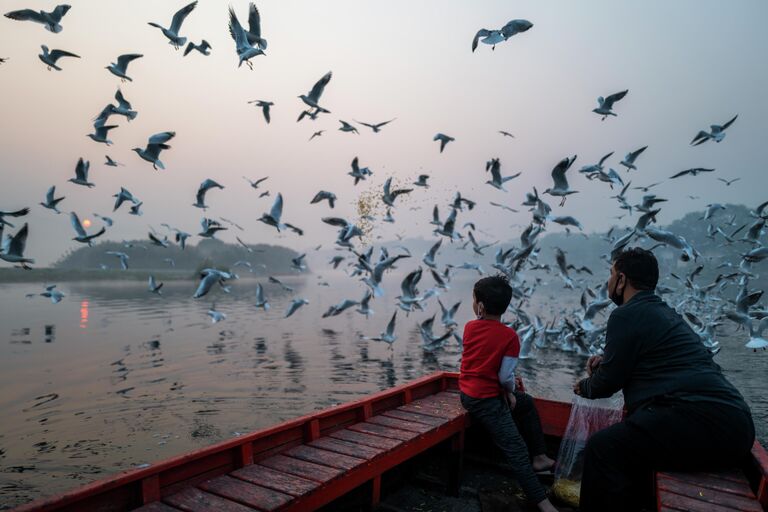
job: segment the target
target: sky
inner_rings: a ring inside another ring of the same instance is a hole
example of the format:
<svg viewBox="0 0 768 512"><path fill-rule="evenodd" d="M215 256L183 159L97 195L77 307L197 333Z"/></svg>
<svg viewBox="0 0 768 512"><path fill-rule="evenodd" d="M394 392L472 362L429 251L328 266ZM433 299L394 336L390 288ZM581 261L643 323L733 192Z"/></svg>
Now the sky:
<svg viewBox="0 0 768 512"><path fill-rule="evenodd" d="M195 52L184 58L149 21L168 26L175 11L188 2L72 0L60 34L52 34L37 24L0 18L0 74L0 211L30 206L30 231L26 254L44 266L78 245L68 218L37 206L52 184L65 197L60 209L91 219L94 212L115 218L103 240L142 238L163 222L197 234L202 216L232 219L246 229L225 231L219 238L232 243L236 234L249 243L274 243L301 250L321 244L331 248L337 231L319 220L330 215L356 220L358 197L378 195L388 176L401 186L429 173L431 187L397 199L394 225L378 223L375 232L387 240L397 235L431 238L431 206L439 203L442 216L457 189L480 205L459 215L459 224L472 220L488 239L515 240L531 216L521 204L527 191L551 187L550 169L565 156L579 155L568 175L573 194L561 208L557 198L547 198L556 215L573 215L591 232L634 223L636 218L623 218L607 184L588 181L576 171L615 150L608 164L634 185L649 185L690 167L715 167L715 173L665 182L651 191L669 199L658 218L661 225L712 202L755 205L767 199L762 132L768 113L766 65L768 3L761 1L517 1L419 1L361 2L259 1L263 35L268 41L266 55L253 59L254 70L238 66L234 43L228 34L227 2L202 0L184 23L181 33L197 43L204 38L214 47L208 58ZM93 120L120 87L139 115L132 123L116 116L111 148L88 139ZM492 48L481 44L473 54L470 43L478 28L495 29L516 18L531 20L533 28ZM154 133L171 130L177 134L161 157L167 170L157 171L131 151ZM320 102L333 113L296 123L303 95L329 70L334 74ZM257 220L279 192L285 197L283 220L305 229L305 235L281 234ZM740 114L722 144L688 145L699 130ZM113 197L123 185L144 202L142 217L128 216L126 207L112 214ZM41 44L79 54L81 59L61 59L62 71L49 71L37 57ZM500 157L503 176L523 171L500 192L486 184L485 161ZM603 121L593 112L597 98L625 89L630 93L613 108L618 115ZM103 68L123 53L144 53L127 68L134 82L124 83ZM361 125L359 135L338 131L339 119L372 123L397 118L376 135ZM227 187L208 193L206 213L192 206L198 185L208 177ZM80 156L91 162L92 190L69 183ZM52 10L55 2L5 0L2 12L25 8ZM347 174L355 155L374 175L356 186ZM649 145L630 174L617 164L625 153ZM336 208L308 203L321 188L339 197ZM247 101L255 99L274 101L271 125ZM270 177L262 186L272 197L261 198L242 178ZM433 137L438 131L456 138L441 154ZM230 2L245 24L248 1ZM512 214L489 205L490 200L521 210ZM126 165L116 168L103 166L105 154ZM715 178L742 178L728 188ZM629 202L638 202L643 192L632 190ZM498 134L499 129L514 133L514 140ZM321 137L307 141L316 130L326 130Z"/></svg>

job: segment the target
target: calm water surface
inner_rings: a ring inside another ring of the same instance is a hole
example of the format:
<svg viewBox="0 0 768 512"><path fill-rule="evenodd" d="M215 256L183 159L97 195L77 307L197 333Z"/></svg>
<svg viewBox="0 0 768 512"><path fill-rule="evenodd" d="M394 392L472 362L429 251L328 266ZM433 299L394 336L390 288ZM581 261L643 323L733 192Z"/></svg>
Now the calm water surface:
<svg viewBox="0 0 768 512"><path fill-rule="evenodd" d="M166 282L162 297L147 293L145 283L106 282L62 283L59 288L68 296L57 306L42 297L24 297L42 291L41 284L0 284L0 506L9 506L68 489L106 475L165 458L402 383L437 370L458 370L460 350L454 339L439 354L424 353L416 324L432 315L438 307L433 301L424 313L398 313L397 332L399 339L393 346L359 339L361 334L372 336L383 331L394 309L398 277L386 278L394 286L371 304L376 313L367 319L351 309L334 318L320 318L325 309L347 297L359 300L366 289L341 275L318 280L317 276L285 278L285 282L296 289L292 295L262 280L272 308L268 313L254 308L256 280L238 280L229 296L216 291L210 299L191 300L195 282ZM720 339L724 347L717 360L751 405L761 440L768 440L768 401L764 394L768 354L744 350L741 335L727 334ZM533 395L571 401L570 384L581 374L584 360L555 350L540 352L535 360L523 361L521 373ZM471 285L476 277L469 273L454 279L453 288L440 296L445 305L463 300L456 318L460 325L471 318ZM558 298L541 295L541 303L529 309L548 318L559 311ZM287 320L283 318L290 300L297 295L311 301ZM213 326L206 313L213 300L229 318Z"/></svg>

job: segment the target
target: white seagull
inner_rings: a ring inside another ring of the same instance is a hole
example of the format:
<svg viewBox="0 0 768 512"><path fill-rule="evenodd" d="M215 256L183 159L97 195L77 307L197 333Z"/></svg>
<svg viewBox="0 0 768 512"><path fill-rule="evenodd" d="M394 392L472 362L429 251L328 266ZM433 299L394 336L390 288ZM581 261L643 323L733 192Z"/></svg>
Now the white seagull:
<svg viewBox="0 0 768 512"><path fill-rule="evenodd" d="M442 153L446 145L450 142L454 141L456 139L454 138L449 136L441 133L437 133L433 138L433 141L440 141L440 153Z"/></svg>
<svg viewBox="0 0 768 512"><path fill-rule="evenodd" d="M82 157L78 161L75 171L76 177L68 180L68 181L78 185L85 186L91 188L96 185L88 181L88 177L89 169L90 164L89 161L84 161Z"/></svg>
<svg viewBox="0 0 768 512"><path fill-rule="evenodd" d="M238 68L244 62L248 65L250 69L253 69L250 59L259 55L265 55L264 51L258 47L254 47L250 41L247 33L238 20L233 8L230 5L229 12L230 19L229 24L229 32L236 44L236 50L239 60Z"/></svg>
<svg viewBox="0 0 768 512"><path fill-rule="evenodd" d="M310 92L305 95L299 95L298 97L307 105L318 110L316 111L318 112L330 113L331 112L319 106L319 102L326 86L332 78L332 72L330 71L315 83ZM299 120L303 117L302 115Z"/></svg>
<svg viewBox="0 0 768 512"><path fill-rule="evenodd" d="M58 214L62 213L57 208L58 203L62 201L65 197L54 198L56 186L51 186L47 192L45 202L42 202L39 204L46 208L54 211Z"/></svg>
<svg viewBox="0 0 768 512"><path fill-rule="evenodd" d="M395 118L391 119L391 120L379 123L373 124L371 124L363 122L355 121L356 122L371 129L372 129L373 133L378 133L380 132L382 127L390 123L395 120L397 119Z"/></svg>
<svg viewBox="0 0 768 512"><path fill-rule="evenodd" d="M117 63L110 63L110 65L105 67L107 69L116 76L120 77L122 81L133 81L127 74L127 67L129 63L136 59L143 57L143 54L123 54L116 59Z"/></svg>
<svg viewBox="0 0 768 512"><path fill-rule="evenodd" d="M165 144L177 134L171 131L154 134L150 137L145 148L132 148L141 158L153 164L153 169L165 169L164 164L160 161L159 156L162 150L168 149L172 146Z"/></svg>
<svg viewBox="0 0 768 512"><path fill-rule="evenodd" d="M2 234L3 223L0 223L0 240L3 240L0 244L0 259L10 263L18 263L25 269L29 269L28 264L34 264L35 260L31 258L27 258L23 255L25 250L26 242L28 235L28 224L25 223L23 227L14 235L3 239Z"/></svg>
<svg viewBox="0 0 768 512"><path fill-rule="evenodd" d="M104 234L106 230L106 228L102 226L101 230L92 235L88 235L81 223L79 218L75 212L71 212L70 217L71 223L77 235L77 236L72 239L78 242L87 244L88 246L92 246L92 240Z"/></svg>
<svg viewBox="0 0 768 512"><path fill-rule="evenodd" d="M530 21L522 19L515 19L507 23L500 29L488 30L490 29L480 29L473 38L472 45L472 53L476 50L479 41L492 46L492 50L495 50L495 45L506 40L515 35L529 30L533 25Z"/></svg>
<svg viewBox="0 0 768 512"><path fill-rule="evenodd" d="M628 90L624 90L610 95L605 98L601 96L597 99L598 103L598 107L592 110L593 112L602 116L603 121L609 116L618 116L612 110L614 103L624 98L628 92Z"/></svg>
<svg viewBox="0 0 768 512"><path fill-rule="evenodd" d="M152 22L148 22L149 25L160 29L165 36L174 47L177 50L186 43L187 38L179 35L179 31L183 22L186 18L195 8L197 4L197 0L183 7L174 14L170 27L166 28L157 23Z"/></svg>
<svg viewBox="0 0 768 512"><path fill-rule="evenodd" d="M561 160L553 169L551 175L554 182L554 187L546 189L543 193L549 194L554 196L558 196L562 198L560 206L563 206L566 200L568 195L579 192L570 190L565 175L566 171L572 166L577 156L575 155L570 158L567 157Z"/></svg>
<svg viewBox="0 0 768 512"><path fill-rule="evenodd" d="M257 282L256 289L256 300L255 307L262 308L265 312L270 309L270 305L265 298L263 288L261 284Z"/></svg>
<svg viewBox="0 0 768 512"><path fill-rule="evenodd" d="M269 124L271 120L270 112L270 108L274 105L274 102L267 101L263 100L252 100L247 102L250 104L254 104L254 106L262 108L262 112L266 122Z"/></svg>
<svg viewBox="0 0 768 512"><path fill-rule="evenodd" d="M153 275L150 275L148 282L148 291L156 294L161 295L161 289L165 283L158 283Z"/></svg>
<svg viewBox="0 0 768 512"><path fill-rule="evenodd" d="M205 204L205 198L206 194L210 189L215 188L224 189L225 187L219 184L215 181L211 179L207 179L200 184L196 197L196 201L193 206L204 210L209 207Z"/></svg>
<svg viewBox="0 0 768 512"><path fill-rule="evenodd" d="M45 29L53 33L59 33L64 29L60 24L61 19L70 10L71 6L66 4L62 4L57 6L52 12L39 11L35 11L31 9L26 9L8 12L4 15L8 18L19 21L32 21L38 23L43 24Z"/></svg>
<svg viewBox="0 0 768 512"><path fill-rule="evenodd" d="M190 41L187 46L185 50L183 55L186 56L193 50L196 50L202 54L206 56L210 55L210 50L212 47L207 41L203 39L201 43L198 45Z"/></svg>
<svg viewBox="0 0 768 512"><path fill-rule="evenodd" d="M106 161L103 165L114 167L120 166L124 166L124 164L118 162L112 159L109 155L105 155Z"/></svg>
<svg viewBox="0 0 768 512"><path fill-rule="evenodd" d="M58 59L62 57L69 57L80 58L80 56L67 51L56 49L49 51L49 48L45 45L41 45L43 53L39 54L38 56L42 62L46 64L48 70L54 69L59 71L62 69L56 65Z"/></svg>
<svg viewBox="0 0 768 512"><path fill-rule="evenodd" d="M293 299L284 317L287 318L294 314L298 309L305 305L309 304L308 300L301 298Z"/></svg>
<svg viewBox="0 0 768 512"><path fill-rule="evenodd" d="M486 172L490 170L492 176L491 180L486 181L486 184L489 184L495 188L506 192L506 190L503 186L503 184L521 175L521 171L513 175L502 177L500 169L500 159L494 158L486 163Z"/></svg>
<svg viewBox="0 0 768 512"><path fill-rule="evenodd" d="M690 144L696 146L704 143L709 140L713 140L718 143L724 139L725 135L725 130L738 118L738 114L722 125L710 125L710 132L703 131L699 131Z"/></svg>
<svg viewBox="0 0 768 512"><path fill-rule="evenodd" d="M631 168L632 169L636 170L637 168L634 163L638 156L646 150L648 146L643 147L638 149L632 152L628 153L620 163L622 165L626 167L628 172Z"/></svg>
<svg viewBox="0 0 768 512"><path fill-rule="evenodd" d="M87 134L93 141L106 144L108 146L112 144L113 142L107 138L109 131L113 129L118 127L118 125L105 125L98 123L94 125L94 133Z"/></svg>
<svg viewBox="0 0 768 512"><path fill-rule="evenodd" d="M397 311L396 309L392 316L385 329L379 336L375 337L371 337L361 336L361 339L377 341L388 343L391 346L397 339L395 331Z"/></svg>

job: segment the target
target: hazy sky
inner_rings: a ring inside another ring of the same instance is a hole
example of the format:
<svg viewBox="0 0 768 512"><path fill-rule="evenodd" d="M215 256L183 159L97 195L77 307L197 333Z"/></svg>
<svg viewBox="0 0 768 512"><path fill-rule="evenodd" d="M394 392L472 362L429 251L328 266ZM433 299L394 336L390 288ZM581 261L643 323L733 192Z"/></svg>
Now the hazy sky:
<svg viewBox="0 0 768 512"><path fill-rule="evenodd" d="M768 3L761 0L732 2L698 1L483 2L455 1L259 1L263 36L270 42L265 56L253 59L254 69L238 68L235 48L227 29L227 2L202 0L183 25L182 34L197 42L204 38L214 46L209 58L195 52L184 58L148 20L168 26L174 12L188 2L73 0L60 34L52 34L36 24L0 18L0 57L11 58L0 66L0 210L32 206L27 254L45 265L76 244L68 218L37 206L49 186L56 184L62 208L90 218L92 211L114 217L115 225L103 239L139 238L164 221L196 234L203 212L191 206L199 183L211 177L227 188L209 192L207 216L234 219L247 230L224 232L220 238L233 242L235 233L250 243L278 243L299 249L334 243L336 229L321 223L319 217L331 215L355 219L358 194L379 192L387 176L405 184L423 172L431 175L431 189L414 191L393 213L398 223L377 228L380 235L430 236L431 207L437 203L446 215L446 204L457 189L481 205L459 217L502 240L515 238L530 216L520 205L527 190L551 187L550 170L562 157L579 154L569 175L572 188L580 190L560 209L556 198L548 199L556 214L577 216L589 231L607 229L612 223L634 224L635 219L613 219L620 214L607 184L585 180L576 170L615 150L609 164L635 185L651 184L689 167L716 167L716 174L678 179L653 189L669 199L658 219L662 224L710 202L755 204L767 198L762 134L768 111L766 66ZM87 139L94 117L110 101L119 86L140 115L130 123L117 116L110 148ZM474 54L469 47L478 28L498 28L515 17L531 20L534 28L495 47L481 45ZM321 101L332 113L314 121L294 121L304 106L298 98L330 69L334 75ZM177 131L172 148L161 155L167 170L157 171L131 151L156 132ZM282 234L255 220L270 207L277 191L285 196L284 220L305 228L306 235ZM724 142L689 147L693 135L714 123L722 123L739 113ZM113 196L123 185L144 201L143 217L128 216L126 208L112 215ZM485 161L501 157L502 174L524 173L501 192L486 185ZM619 116L603 122L592 112L597 98L627 88L630 94L614 107ZM41 44L77 53L82 59L61 59L62 72L48 71L37 57ZM103 68L122 53L144 53L128 67L134 82L124 84ZM359 135L338 132L338 119L377 122L398 118L376 135L362 126ZM80 156L90 160L93 190L67 183ZM375 173L355 188L347 173L353 156ZM628 174L617 163L627 152L649 144L649 148L638 160L639 170ZM23 8L53 10L54 2L6 0L2 12ZM340 198L335 210L308 202L319 189L331 190ZM273 196L260 199L241 177L271 176L263 185ZM245 103L252 99L274 100L271 125L266 125L260 111ZM432 137L439 131L457 138L441 155ZM231 2L244 24L247 19L247 1ZM514 215L488 205L491 200L521 209ZM103 166L105 153L127 165L116 169ZM715 176L743 179L726 188ZM311 133L326 129L324 136L307 143ZM499 129L516 134L515 139L501 137ZM630 199L635 203L643 193L633 190Z"/></svg>

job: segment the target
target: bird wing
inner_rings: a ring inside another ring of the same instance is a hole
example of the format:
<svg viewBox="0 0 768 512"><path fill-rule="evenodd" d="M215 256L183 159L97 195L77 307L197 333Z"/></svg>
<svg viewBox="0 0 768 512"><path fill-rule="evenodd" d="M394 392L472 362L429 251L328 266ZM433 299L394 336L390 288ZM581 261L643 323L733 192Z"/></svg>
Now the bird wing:
<svg viewBox="0 0 768 512"><path fill-rule="evenodd" d="M120 55L117 59L117 67L125 71L129 63L134 60L143 57L143 54L126 54Z"/></svg>
<svg viewBox="0 0 768 512"><path fill-rule="evenodd" d="M40 23L47 23L47 22L40 12L35 11L31 9L21 9L23 10L12 11L5 14L7 18L19 21L32 21Z"/></svg>
<svg viewBox="0 0 768 512"><path fill-rule="evenodd" d="M478 44L478 42L481 37L485 37L489 35L490 35L490 31L486 29L480 29L476 34L473 39L472 44L472 51L473 53L476 49Z"/></svg>
<svg viewBox="0 0 768 512"><path fill-rule="evenodd" d="M727 128L737 119L738 115L738 114L724 124L722 125L721 130L725 130Z"/></svg>
<svg viewBox="0 0 768 512"><path fill-rule="evenodd" d="M80 158L77 163L75 171L76 175L76 179L83 181L87 181L89 167L89 163Z"/></svg>
<svg viewBox="0 0 768 512"><path fill-rule="evenodd" d="M311 90L307 96L316 103L320 100L319 99L323 93L325 87L329 82L332 77L332 72L330 71L316 82Z"/></svg>
<svg viewBox="0 0 768 512"><path fill-rule="evenodd" d="M612 94L605 98L603 102L603 107L610 110L614 102L621 100L628 93L628 89L620 92Z"/></svg>
<svg viewBox="0 0 768 512"><path fill-rule="evenodd" d="M276 198L270 211L270 216L279 224L282 214L283 206L283 201L282 194L278 193Z"/></svg>
<svg viewBox="0 0 768 512"><path fill-rule="evenodd" d="M51 186L47 192L46 195L46 203L50 204L53 203L54 199L55 190L55 186Z"/></svg>
<svg viewBox="0 0 768 512"><path fill-rule="evenodd" d="M50 17L59 22L63 16L67 13L71 6L66 4L61 4L56 7L52 12L48 13Z"/></svg>
<svg viewBox="0 0 768 512"><path fill-rule="evenodd" d="M249 32L254 35L259 39L261 38L260 15L255 3L251 2L249 8Z"/></svg>
<svg viewBox="0 0 768 512"><path fill-rule="evenodd" d="M23 227L14 235L9 244L6 251L10 254L14 254L19 256L23 255L25 249L26 241L28 234L28 225L26 222Z"/></svg>
<svg viewBox="0 0 768 512"><path fill-rule="evenodd" d="M178 35L178 33L184 20L195 8L197 4L197 0L187 5L176 12L173 17L170 29L170 31Z"/></svg>
<svg viewBox="0 0 768 512"><path fill-rule="evenodd" d="M78 236L83 238L87 236L87 234L82 225L79 218L75 212L71 212L70 217L71 223Z"/></svg>
<svg viewBox="0 0 768 512"><path fill-rule="evenodd" d="M237 18L236 14L230 5L229 13L230 15L229 29L232 37L236 44L236 47L238 51L249 46L247 35L245 31Z"/></svg>
<svg viewBox="0 0 768 512"><path fill-rule="evenodd" d="M175 136L175 132L168 131L170 132L163 132L152 135L149 139L148 142L149 145L161 145L167 142Z"/></svg>
<svg viewBox="0 0 768 512"><path fill-rule="evenodd" d="M27 215L30 211L30 209L28 208L22 208L22 209L15 211L10 212L8 211L0 211L0 217L6 216L13 217L18 217Z"/></svg>
<svg viewBox="0 0 768 512"><path fill-rule="evenodd" d="M628 159L632 162L642 153L646 150L648 146L645 146L635 151L630 153L630 159Z"/></svg>
<svg viewBox="0 0 768 512"><path fill-rule="evenodd" d="M671 176L670 179L672 179L680 177L691 173L691 169L687 170L681 171Z"/></svg>
<svg viewBox="0 0 768 512"><path fill-rule="evenodd" d="M49 54L52 61L56 62L59 58L64 57L71 57L80 58L80 56L70 52L58 49L54 49Z"/></svg>
<svg viewBox="0 0 768 512"><path fill-rule="evenodd" d="M614 154L613 150L612 152L609 153L603 156L600 160L598 164L600 166L602 166L604 162Z"/></svg>
<svg viewBox="0 0 768 512"><path fill-rule="evenodd" d="M565 174L566 172L575 160L575 156L573 159L566 157L559 162L553 169L551 173L554 182L555 188L560 189L568 189L568 183Z"/></svg>
<svg viewBox="0 0 768 512"><path fill-rule="evenodd" d="M120 89L118 89L115 95L115 99L119 102L119 107L124 109L131 110L131 104L124 97Z"/></svg>

